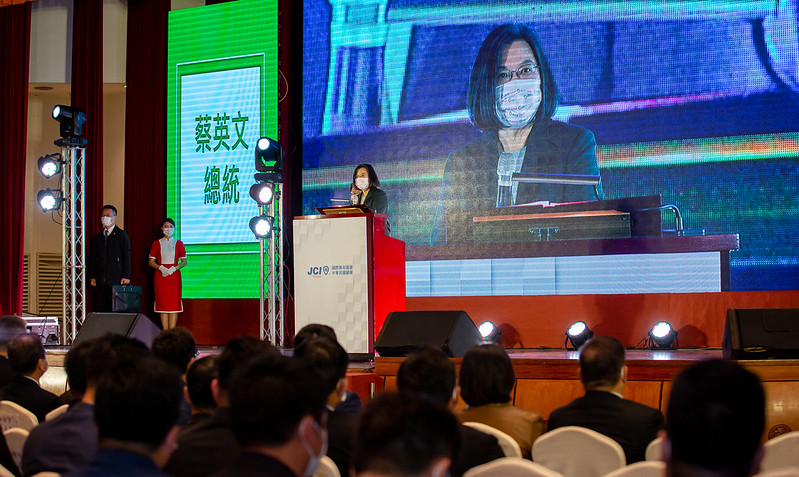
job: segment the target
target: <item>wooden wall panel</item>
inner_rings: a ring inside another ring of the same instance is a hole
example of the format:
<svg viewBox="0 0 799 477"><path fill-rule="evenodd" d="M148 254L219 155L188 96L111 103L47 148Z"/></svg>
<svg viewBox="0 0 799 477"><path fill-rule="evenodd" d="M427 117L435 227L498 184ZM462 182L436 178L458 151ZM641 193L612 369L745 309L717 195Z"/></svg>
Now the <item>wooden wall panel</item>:
<svg viewBox="0 0 799 477"><path fill-rule="evenodd" d="M584 393L582 385L579 380L537 379L518 379L514 404L518 407L539 413L546 420L554 409L567 404Z"/></svg>

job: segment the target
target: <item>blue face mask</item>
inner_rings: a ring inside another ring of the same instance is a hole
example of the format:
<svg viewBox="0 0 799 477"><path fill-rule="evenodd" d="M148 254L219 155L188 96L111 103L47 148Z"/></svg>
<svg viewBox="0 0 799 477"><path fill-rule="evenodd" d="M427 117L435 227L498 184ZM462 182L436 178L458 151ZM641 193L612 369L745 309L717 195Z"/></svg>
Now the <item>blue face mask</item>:
<svg viewBox="0 0 799 477"><path fill-rule="evenodd" d="M501 124L512 129L519 129L529 124L535 116L542 98L540 77L535 79L522 79L511 81L496 87L496 102L495 106L497 117Z"/></svg>

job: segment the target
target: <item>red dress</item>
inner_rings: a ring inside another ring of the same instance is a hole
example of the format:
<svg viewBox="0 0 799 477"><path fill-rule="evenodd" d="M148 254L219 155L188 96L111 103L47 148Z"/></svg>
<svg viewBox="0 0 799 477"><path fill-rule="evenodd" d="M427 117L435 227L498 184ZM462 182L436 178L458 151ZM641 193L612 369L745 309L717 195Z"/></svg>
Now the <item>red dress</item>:
<svg viewBox="0 0 799 477"><path fill-rule="evenodd" d="M176 270L173 274L164 277L158 269L155 274L154 286L155 290L155 301L154 312L159 313L179 313L183 311L182 300L182 284L180 270ZM152 243L150 258L154 258L157 264L169 268L177 265L180 259L187 257L182 241L173 238L169 239L163 238Z"/></svg>

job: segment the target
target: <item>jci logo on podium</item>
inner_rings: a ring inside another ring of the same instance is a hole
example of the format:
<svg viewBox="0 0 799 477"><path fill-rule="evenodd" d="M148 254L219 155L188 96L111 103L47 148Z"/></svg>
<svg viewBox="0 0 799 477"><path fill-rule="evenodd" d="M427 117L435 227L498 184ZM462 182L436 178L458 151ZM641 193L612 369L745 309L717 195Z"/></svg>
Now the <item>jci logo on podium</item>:
<svg viewBox="0 0 799 477"><path fill-rule="evenodd" d="M330 270L329 266L326 265L322 267L315 266L317 267L310 267L307 273L308 275L313 276L321 276L322 274L327 275L329 274Z"/></svg>

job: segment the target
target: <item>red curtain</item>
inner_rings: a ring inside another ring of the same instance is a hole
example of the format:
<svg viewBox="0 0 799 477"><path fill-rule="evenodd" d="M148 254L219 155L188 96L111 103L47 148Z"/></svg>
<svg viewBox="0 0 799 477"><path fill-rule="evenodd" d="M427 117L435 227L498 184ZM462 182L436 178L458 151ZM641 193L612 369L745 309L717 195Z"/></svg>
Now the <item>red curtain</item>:
<svg viewBox="0 0 799 477"><path fill-rule="evenodd" d="M31 12L31 3L0 8L0 315L21 313L22 309L25 187L27 120Z"/></svg>
<svg viewBox="0 0 799 477"><path fill-rule="evenodd" d="M73 15L73 35L72 58L71 100L72 106L79 108L86 114L87 120L84 126L83 137L87 139L84 169L85 174L84 195L87 246L100 228L99 211L103 204L103 43L103 0L75 0Z"/></svg>
<svg viewBox="0 0 799 477"><path fill-rule="evenodd" d="M152 276L147 265L150 247L153 241L161 236L159 222L165 217L166 181L166 79L167 19L170 6L170 0L130 0L128 4L127 33L125 165L125 229L130 236L132 249L132 284L143 286L142 309L146 314L152 310L151 288Z"/></svg>

